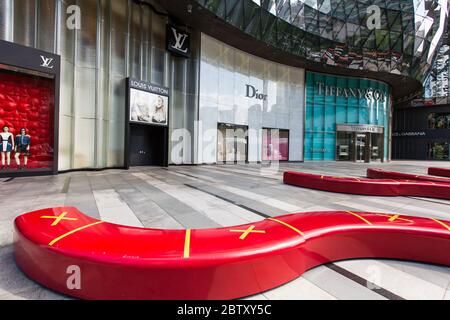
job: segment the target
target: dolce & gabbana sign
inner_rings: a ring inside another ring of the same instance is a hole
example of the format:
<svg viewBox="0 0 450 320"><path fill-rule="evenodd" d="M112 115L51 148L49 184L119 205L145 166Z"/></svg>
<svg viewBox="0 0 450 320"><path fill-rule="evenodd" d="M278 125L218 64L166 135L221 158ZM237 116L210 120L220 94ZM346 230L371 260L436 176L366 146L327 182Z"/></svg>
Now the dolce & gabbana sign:
<svg viewBox="0 0 450 320"><path fill-rule="evenodd" d="M322 82L316 82L316 91L318 95L332 96L349 98L351 97L359 99L364 99L374 101L386 101L388 95L383 91L379 89L369 88L362 89L358 88L345 88L327 85Z"/></svg>

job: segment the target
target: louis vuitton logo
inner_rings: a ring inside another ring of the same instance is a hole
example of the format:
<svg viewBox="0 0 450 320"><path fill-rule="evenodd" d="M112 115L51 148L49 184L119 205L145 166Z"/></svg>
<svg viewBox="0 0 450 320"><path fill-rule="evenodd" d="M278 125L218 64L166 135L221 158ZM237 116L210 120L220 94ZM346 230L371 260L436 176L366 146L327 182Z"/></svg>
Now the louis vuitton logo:
<svg viewBox="0 0 450 320"><path fill-rule="evenodd" d="M175 42L175 44L171 47L183 53L187 53L188 49L187 47L183 49L184 46L187 38L188 38L188 35L183 33L179 33L174 27L171 28L174 36Z"/></svg>
<svg viewBox="0 0 450 320"><path fill-rule="evenodd" d="M46 58L46 57L41 55L42 62L41 66L49 69L53 69L54 68L53 64L53 60L55 59L51 58Z"/></svg>

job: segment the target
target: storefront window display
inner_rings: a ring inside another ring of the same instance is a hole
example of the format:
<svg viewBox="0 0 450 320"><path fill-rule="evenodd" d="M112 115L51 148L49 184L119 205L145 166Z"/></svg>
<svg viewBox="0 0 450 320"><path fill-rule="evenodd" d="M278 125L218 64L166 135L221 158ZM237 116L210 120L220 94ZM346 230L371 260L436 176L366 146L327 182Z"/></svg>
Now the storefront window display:
<svg viewBox="0 0 450 320"><path fill-rule="evenodd" d="M430 113L428 116L428 128L431 129L450 129L450 113Z"/></svg>
<svg viewBox="0 0 450 320"><path fill-rule="evenodd" d="M429 143L429 160L450 160L450 143L448 142L433 142Z"/></svg>
<svg viewBox="0 0 450 320"><path fill-rule="evenodd" d="M33 170L40 171L52 170L54 158L54 148L53 144L54 138L54 83L53 79L31 74L26 74L0 68L0 112L1 144L0 148L1 154L1 169L8 171Z"/></svg>
<svg viewBox="0 0 450 320"><path fill-rule="evenodd" d="M274 160L283 161L303 161L304 105L304 69L284 65L257 57L202 34L201 49L199 107L199 129L200 140L198 154L198 163L207 164L238 161L247 161L251 163ZM274 141L270 134L280 129L279 141ZM241 149L236 149L237 140ZM227 136L226 131L230 132Z"/></svg>
<svg viewBox="0 0 450 320"><path fill-rule="evenodd" d="M239 126L227 124L218 124L218 148L217 146L218 153L217 157L218 159L218 163L246 163L248 160L248 126Z"/></svg>
<svg viewBox="0 0 450 320"><path fill-rule="evenodd" d="M289 161L289 130L269 129L263 129L263 152L262 161Z"/></svg>

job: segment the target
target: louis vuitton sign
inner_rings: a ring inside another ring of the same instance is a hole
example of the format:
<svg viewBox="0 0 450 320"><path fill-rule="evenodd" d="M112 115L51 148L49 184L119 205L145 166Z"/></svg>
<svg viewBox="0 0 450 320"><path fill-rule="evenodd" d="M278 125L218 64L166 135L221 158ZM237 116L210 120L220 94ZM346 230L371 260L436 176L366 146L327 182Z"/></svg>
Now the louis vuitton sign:
<svg viewBox="0 0 450 320"><path fill-rule="evenodd" d="M168 24L166 30L166 38L167 50L176 55L185 57L189 58L191 54L190 43L190 34L186 32L180 28L173 25Z"/></svg>

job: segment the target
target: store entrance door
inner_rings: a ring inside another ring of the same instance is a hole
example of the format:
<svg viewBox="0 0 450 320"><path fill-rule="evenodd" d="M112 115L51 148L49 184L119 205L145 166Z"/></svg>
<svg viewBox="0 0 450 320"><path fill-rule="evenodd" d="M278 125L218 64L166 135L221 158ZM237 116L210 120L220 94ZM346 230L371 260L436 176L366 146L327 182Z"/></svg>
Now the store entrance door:
<svg viewBox="0 0 450 320"><path fill-rule="evenodd" d="M142 125L138 124L132 124L130 130L130 166L157 166L168 167L167 149L168 139L167 127L159 126Z"/></svg>
<svg viewBox="0 0 450 320"><path fill-rule="evenodd" d="M366 162L366 157L368 144L366 142L366 135L364 134L357 134L356 139L356 162Z"/></svg>
<svg viewBox="0 0 450 320"><path fill-rule="evenodd" d="M382 162L384 158L384 138L383 134L371 133L359 133L338 131L336 144L337 148L336 160L341 161L363 162L367 163L372 162Z"/></svg>

